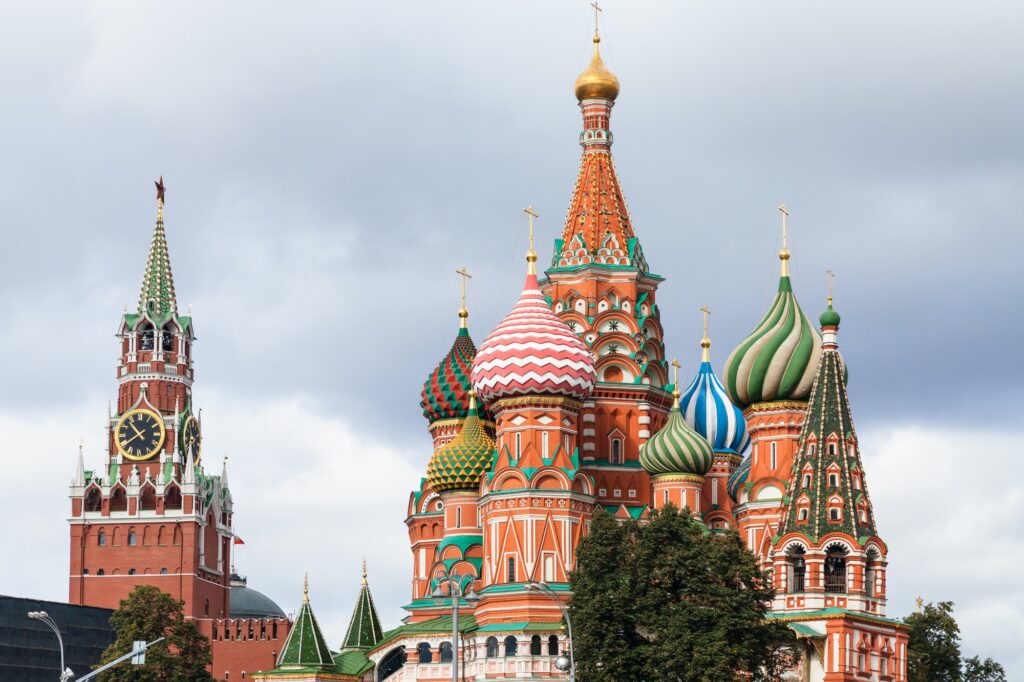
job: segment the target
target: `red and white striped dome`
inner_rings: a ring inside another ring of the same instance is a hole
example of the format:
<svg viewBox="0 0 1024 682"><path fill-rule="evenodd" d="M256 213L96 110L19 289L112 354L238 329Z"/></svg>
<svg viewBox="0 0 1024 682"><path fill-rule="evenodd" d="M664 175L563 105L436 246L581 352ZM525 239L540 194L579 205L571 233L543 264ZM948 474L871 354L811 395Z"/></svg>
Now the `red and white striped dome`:
<svg viewBox="0 0 1024 682"><path fill-rule="evenodd" d="M513 309L491 333L477 350L472 369L472 383L478 397L488 405L502 398L525 395L558 395L582 400L589 396L596 382L595 366L591 353L582 341L552 312L539 288L536 275L529 274L520 297Z"/></svg>

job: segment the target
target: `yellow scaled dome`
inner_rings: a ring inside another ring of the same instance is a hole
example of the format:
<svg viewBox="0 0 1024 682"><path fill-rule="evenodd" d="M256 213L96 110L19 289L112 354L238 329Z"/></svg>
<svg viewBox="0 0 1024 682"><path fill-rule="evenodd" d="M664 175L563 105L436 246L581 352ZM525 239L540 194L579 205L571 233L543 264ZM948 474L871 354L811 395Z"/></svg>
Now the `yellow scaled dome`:
<svg viewBox="0 0 1024 682"><path fill-rule="evenodd" d="M595 35L593 40L594 44L594 53L591 61L587 68L579 75L575 82L575 93L577 100L594 99L600 99L615 100L619 93L620 87L619 81L615 75L608 70L601 58L599 51L600 36Z"/></svg>

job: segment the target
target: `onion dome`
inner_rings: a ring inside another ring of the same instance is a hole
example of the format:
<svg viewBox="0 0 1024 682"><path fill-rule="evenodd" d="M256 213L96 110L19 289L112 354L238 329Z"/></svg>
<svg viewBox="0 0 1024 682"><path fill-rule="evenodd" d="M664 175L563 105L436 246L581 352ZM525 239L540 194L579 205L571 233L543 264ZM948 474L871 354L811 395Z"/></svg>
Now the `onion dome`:
<svg viewBox="0 0 1024 682"><path fill-rule="evenodd" d="M604 99L614 101L619 93L620 87L619 80L605 65L600 55L599 48L600 38L596 33L593 39L594 51L592 58L588 66L576 79L574 89L577 100L581 101L587 99Z"/></svg>
<svg viewBox="0 0 1024 682"><path fill-rule="evenodd" d="M730 476L727 483L727 491L731 499L736 502L741 488L747 481L749 476L752 464L752 458L747 456L740 465Z"/></svg>
<svg viewBox="0 0 1024 682"><path fill-rule="evenodd" d="M768 311L754 330L730 355L725 364L725 386L733 402L742 408L754 403L779 400L807 400L821 353L821 336L799 306L793 293L787 267L789 252L785 248L780 256L783 260L783 273L779 281L778 291Z"/></svg>
<svg viewBox="0 0 1024 682"><path fill-rule="evenodd" d="M562 396L582 400L589 396L596 382L594 360L588 348L550 308L539 288L535 269L536 254L530 247L530 268L522 294L512 310L485 340L477 351L472 370L473 387L481 401L489 405L500 399L524 395Z"/></svg>
<svg viewBox="0 0 1024 682"><path fill-rule="evenodd" d="M468 414L460 432L456 438L435 452L428 464L427 477L431 486L440 493L456 490L474 490L479 486L480 480L491 464L496 444L487 434L479 417L474 393L470 392Z"/></svg>
<svg viewBox="0 0 1024 682"><path fill-rule="evenodd" d="M703 476L711 469L714 460L712 448L708 441L689 425L680 410L680 393L677 389L673 394L675 401L665 425L641 447L639 458L641 466L652 476L667 474L687 474Z"/></svg>
<svg viewBox="0 0 1024 682"><path fill-rule="evenodd" d="M709 357L710 340L706 335L701 342L703 357L696 376L690 384L682 393L680 400L680 408L688 423L701 435L708 440L715 452L740 454L748 446L750 440L745 421L741 410L733 404L724 388L714 373Z"/></svg>
<svg viewBox="0 0 1024 682"><path fill-rule="evenodd" d="M821 327L838 327L840 323L841 318L838 312L833 309L832 298L833 297L829 296L828 308L823 312L819 318L819 320Z"/></svg>
<svg viewBox="0 0 1024 682"><path fill-rule="evenodd" d="M442 420L464 418L468 412L469 400L468 395L472 388L470 378L476 348L469 334L463 316L463 321L451 349L425 381L420 402L424 415L430 423Z"/></svg>

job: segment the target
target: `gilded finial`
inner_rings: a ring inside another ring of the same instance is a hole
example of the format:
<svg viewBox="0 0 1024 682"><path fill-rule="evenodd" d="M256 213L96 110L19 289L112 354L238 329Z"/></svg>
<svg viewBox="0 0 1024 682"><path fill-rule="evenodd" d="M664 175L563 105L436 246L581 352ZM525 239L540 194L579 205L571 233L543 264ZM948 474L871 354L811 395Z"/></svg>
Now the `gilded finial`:
<svg viewBox="0 0 1024 682"><path fill-rule="evenodd" d="M918 612L919 612L923 611L924 603L924 601L922 597L918 596L915 600Z"/></svg>
<svg viewBox="0 0 1024 682"><path fill-rule="evenodd" d="M472 276L465 267L455 271L461 278L461 306L458 312L460 320L460 328L467 328L467 320L469 313L467 306L467 280L472 278Z"/></svg>
<svg viewBox="0 0 1024 682"><path fill-rule="evenodd" d="M309 591L308 570L304 577L303 600L303 604L309 605Z"/></svg>
<svg viewBox="0 0 1024 682"><path fill-rule="evenodd" d="M366 560L367 559L363 558L362 563L362 584L364 587L368 585L367 576L367 567Z"/></svg>
<svg viewBox="0 0 1024 682"><path fill-rule="evenodd" d="M471 390L468 391L469 403L468 410L471 411L477 410L478 406L475 391Z"/></svg>
<svg viewBox="0 0 1024 682"><path fill-rule="evenodd" d="M592 2L591 6L594 10L594 43L600 43L599 30L599 14L602 10L597 2Z"/></svg>
<svg viewBox="0 0 1024 682"><path fill-rule="evenodd" d="M534 248L534 219L540 217L534 211L531 205L522 210L529 216L529 249L526 258L528 265L528 274L532 275L536 275L536 268L537 254Z"/></svg>
<svg viewBox="0 0 1024 682"><path fill-rule="evenodd" d="M594 10L594 25L595 29L593 39L594 50L590 64L578 77L574 85L574 91L578 102L587 99L602 99L614 101L619 93L620 85L617 77L608 70L600 56L599 47L601 40L599 33L599 15L602 10L596 2L590 3Z"/></svg>
<svg viewBox="0 0 1024 682"><path fill-rule="evenodd" d="M789 277L789 270L788 261L790 258L790 254L787 243L787 231L788 227L787 223L789 214L786 205L783 204L778 207L782 217L782 248L779 253L779 257L781 262L781 275L785 277Z"/></svg>
<svg viewBox="0 0 1024 682"><path fill-rule="evenodd" d="M165 199L165 190L166 190L163 179L161 174L159 180L155 183L157 194L157 216L158 220L163 220L163 211Z"/></svg>
<svg viewBox="0 0 1024 682"><path fill-rule="evenodd" d="M674 387L672 395L674 400L673 405L673 409L678 409L680 405L681 392L679 388L679 370L681 367L681 363L679 363L678 359L673 359L671 365L674 369Z"/></svg>
<svg viewBox="0 0 1024 682"><path fill-rule="evenodd" d="M705 304L699 308L703 315L703 336L700 343L702 350L702 362L710 362L709 351L711 346L711 342L708 331L709 329L709 317L711 313L709 307Z"/></svg>
<svg viewBox="0 0 1024 682"><path fill-rule="evenodd" d="M827 298L828 306L831 308L833 304L833 298L832 291L834 275L833 271L829 270L826 270L827 280Z"/></svg>

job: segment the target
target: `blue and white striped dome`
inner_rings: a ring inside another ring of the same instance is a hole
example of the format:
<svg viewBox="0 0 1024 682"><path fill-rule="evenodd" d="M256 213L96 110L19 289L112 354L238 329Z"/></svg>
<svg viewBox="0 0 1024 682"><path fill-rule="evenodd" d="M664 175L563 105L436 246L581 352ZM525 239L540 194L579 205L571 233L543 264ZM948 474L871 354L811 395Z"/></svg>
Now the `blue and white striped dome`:
<svg viewBox="0 0 1024 682"><path fill-rule="evenodd" d="M687 389L684 390L680 402L680 408L688 423L710 442L715 452L742 454L749 444L750 439L742 411L732 403L725 389L714 373L710 361L706 359L701 364L697 374Z"/></svg>

